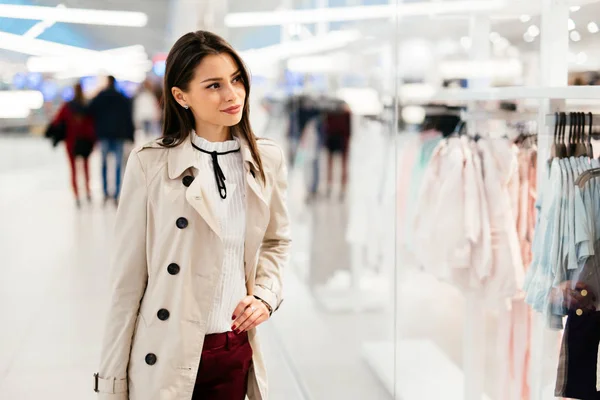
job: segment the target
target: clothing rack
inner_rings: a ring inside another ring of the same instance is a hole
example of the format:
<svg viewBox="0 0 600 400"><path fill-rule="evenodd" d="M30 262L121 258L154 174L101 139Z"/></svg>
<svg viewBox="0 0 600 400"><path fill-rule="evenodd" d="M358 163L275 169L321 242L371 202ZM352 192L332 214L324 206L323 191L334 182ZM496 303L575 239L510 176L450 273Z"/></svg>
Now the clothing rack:
<svg viewBox="0 0 600 400"><path fill-rule="evenodd" d="M497 110L493 111L471 111L463 110L460 114L461 120L465 122L473 122L471 121L482 122L492 120L511 122L524 122L537 120L539 114L535 113Z"/></svg>
<svg viewBox="0 0 600 400"><path fill-rule="evenodd" d="M554 128L556 121L556 114L547 114L545 120L545 126ZM592 127L600 127L600 114L592 114ZM569 125L571 124L571 117L569 112L566 112L566 124ZM585 125L589 127L589 113L585 113L585 121L586 121Z"/></svg>

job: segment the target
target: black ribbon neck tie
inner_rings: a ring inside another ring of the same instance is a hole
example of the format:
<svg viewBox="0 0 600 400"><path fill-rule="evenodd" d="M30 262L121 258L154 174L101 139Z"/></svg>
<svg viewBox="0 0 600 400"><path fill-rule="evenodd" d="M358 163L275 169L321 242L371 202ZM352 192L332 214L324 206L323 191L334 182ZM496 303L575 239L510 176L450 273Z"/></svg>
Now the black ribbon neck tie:
<svg viewBox="0 0 600 400"><path fill-rule="evenodd" d="M192 143L192 146L196 149L204 153L211 155L216 183L221 198L224 199L227 197L227 191L225 183L226 178L219 164L218 160L218 156L233 153L240 151L240 149L233 150L225 152L207 151L199 147Z"/></svg>

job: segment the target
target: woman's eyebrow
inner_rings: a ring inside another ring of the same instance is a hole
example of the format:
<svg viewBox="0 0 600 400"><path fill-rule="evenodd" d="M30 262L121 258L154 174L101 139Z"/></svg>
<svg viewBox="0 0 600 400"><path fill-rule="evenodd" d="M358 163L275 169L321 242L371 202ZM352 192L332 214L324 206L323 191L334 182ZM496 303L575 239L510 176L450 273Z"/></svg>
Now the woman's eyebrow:
<svg viewBox="0 0 600 400"><path fill-rule="evenodd" d="M221 78L210 78L200 82L203 83L211 81L220 81L223 79ZM233 73L229 76L233 76L239 73L241 71L238 69Z"/></svg>

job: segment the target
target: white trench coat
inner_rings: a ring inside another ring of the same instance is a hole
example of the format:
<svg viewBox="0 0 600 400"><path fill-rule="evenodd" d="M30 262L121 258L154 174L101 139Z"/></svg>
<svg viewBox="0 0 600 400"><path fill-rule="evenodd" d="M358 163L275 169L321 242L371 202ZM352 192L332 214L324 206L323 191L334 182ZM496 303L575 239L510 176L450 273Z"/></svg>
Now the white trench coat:
<svg viewBox="0 0 600 400"><path fill-rule="evenodd" d="M132 151L128 160L116 223L111 274L112 299L109 308L99 370L94 384L101 400L191 400L205 336L208 314L223 260L223 249L219 227L202 190L203 180L214 180L214 176L202 175L193 167L196 155L189 139L174 148L162 148L157 140ZM244 261L248 294L259 296L275 310L281 305L282 271L288 259L290 240L289 222L286 204L287 168L282 149L270 140L260 139L258 145L266 178L264 184L259 177L256 163L246 142L240 138L246 178L247 220ZM248 332L254 360L248 378L248 399L253 400L268 400L267 375L255 329ZM167 320L158 319L158 310L168 310ZM196 176L188 188L183 183L183 177Z"/></svg>

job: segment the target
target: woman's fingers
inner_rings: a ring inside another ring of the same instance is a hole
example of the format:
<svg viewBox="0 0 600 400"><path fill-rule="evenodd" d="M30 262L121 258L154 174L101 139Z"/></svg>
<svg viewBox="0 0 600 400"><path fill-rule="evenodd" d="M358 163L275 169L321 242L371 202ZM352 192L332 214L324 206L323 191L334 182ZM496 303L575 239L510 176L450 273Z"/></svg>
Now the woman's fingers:
<svg viewBox="0 0 600 400"><path fill-rule="evenodd" d="M257 309L246 321L245 323L240 326L239 331L240 332L248 331L257 326L261 323L265 321L263 312Z"/></svg>
<svg viewBox="0 0 600 400"><path fill-rule="evenodd" d="M253 296L245 296L240 302L237 306L232 316L232 320L236 320L237 318L241 316L248 306L250 306L255 299Z"/></svg>
<svg viewBox="0 0 600 400"><path fill-rule="evenodd" d="M239 333L249 330L268 320L269 314L267 307L261 302L257 300L254 297L250 296L242 300L236 309L236 314L240 314L239 310L242 306L246 307L241 313L235 320L232 325L232 331ZM251 299L248 305L247 299Z"/></svg>

